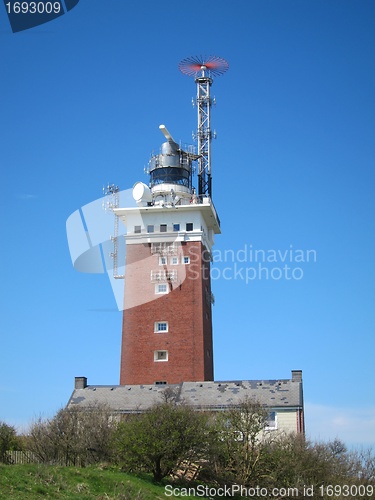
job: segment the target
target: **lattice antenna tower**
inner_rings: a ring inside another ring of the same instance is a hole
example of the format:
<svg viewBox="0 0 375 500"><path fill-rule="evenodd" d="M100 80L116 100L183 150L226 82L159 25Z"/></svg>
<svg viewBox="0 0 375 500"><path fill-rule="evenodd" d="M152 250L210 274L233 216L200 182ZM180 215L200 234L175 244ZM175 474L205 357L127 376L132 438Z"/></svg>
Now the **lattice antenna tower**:
<svg viewBox="0 0 375 500"><path fill-rule="evenodd" d="M106 211L111 210L114 214L114 233L111 237L111 241L113 242L113 251L109 254L113 261L113 277L116 279L123 279L125 275L118 275L118 244L119 222L119 217L114 213L114 209L119 208L119 187L113 184L109 184L105 187L103 187L103 192L107 198L107 202L103 202L103 207Z"/></svg>
<svg viewBox="0 0 375 500"><path fill-rule="evenodd" d="M197 88L196 104L198 112L198 125L196 134L198 145L198 195L201 197L205 196L212 197L211 153L211 143L213 135L211 128L211 107L214 101L211 97L210 92L210 88L213 82L213 77L220 76L228 70L229 64L225 59L215 56L201 57L203 56L194 56L183 59L178 66L181 72L189 76L195 77L195 81Z"/></svg>

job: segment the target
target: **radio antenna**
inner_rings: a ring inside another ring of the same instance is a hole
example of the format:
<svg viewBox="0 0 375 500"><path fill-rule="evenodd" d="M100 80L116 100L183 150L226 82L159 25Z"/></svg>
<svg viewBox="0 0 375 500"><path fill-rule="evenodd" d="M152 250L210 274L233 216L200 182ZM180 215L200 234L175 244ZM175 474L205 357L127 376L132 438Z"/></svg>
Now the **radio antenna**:
<svg viewBox="0 0 375 500"><path fill-rule="evenodd" d="M197 91L196 102L198 113L198 126L196 135L198 143L198 193L200 197L212 197L211 153L211 141L213 136L211 128L210 118L210 112L213 101L210 95L210 88L213 82L213 77L219 76L223 74L228 70L229 66L228 62L223 58L215 56L201 57L203 56L194 56L183 59L178 65L179 69L183 74L194 77L197 85Z"/></svg>

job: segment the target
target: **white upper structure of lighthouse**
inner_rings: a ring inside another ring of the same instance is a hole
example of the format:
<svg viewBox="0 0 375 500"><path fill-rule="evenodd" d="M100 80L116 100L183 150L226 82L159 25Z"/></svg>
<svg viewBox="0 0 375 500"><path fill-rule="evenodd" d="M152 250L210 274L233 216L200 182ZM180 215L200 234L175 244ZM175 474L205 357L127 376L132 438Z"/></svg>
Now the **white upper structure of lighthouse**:
<svg viewBox="0 0 375 500"><path fill-rule="evenodd" d="M209 195L198 195L192 184L193 171L192 162L198 159L198 155L183 150L174 140L164 124L159 126L167 141L162 144L160 154L151 157L149 170L150 178L150 186L138 181L133 188L133 196L139 208L115 210L116 215L120 217L128 228L127 242L136 241L146 233L148 243L152 243L155 239L159 240L162 233L172 233L172 241L202 241L210 252L214 243L214 234L220 233L220 222L212 201Z"/></svg>

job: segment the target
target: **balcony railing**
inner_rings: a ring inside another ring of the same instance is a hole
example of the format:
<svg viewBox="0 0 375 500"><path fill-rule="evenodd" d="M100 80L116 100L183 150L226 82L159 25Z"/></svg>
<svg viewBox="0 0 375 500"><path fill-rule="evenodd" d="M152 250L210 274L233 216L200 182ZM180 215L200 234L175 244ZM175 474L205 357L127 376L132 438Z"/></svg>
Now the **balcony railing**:
<svg viewBox="0 0 375 500"><path fill-rule="evenodd" d="M177 253L177 248L175 244L176 243L169 243L163 242L165 243L152 243L151 246L151 252L153 255L156 254L165 256L169 256L176 255Z"/></svg>
<svg viewBox="0 0 375 500"><path fill-rule="evenodd" d="M154 271L151 271L151 281L152 283L165 282L176 282L177 280L177 270L158 270Z"/></svg>

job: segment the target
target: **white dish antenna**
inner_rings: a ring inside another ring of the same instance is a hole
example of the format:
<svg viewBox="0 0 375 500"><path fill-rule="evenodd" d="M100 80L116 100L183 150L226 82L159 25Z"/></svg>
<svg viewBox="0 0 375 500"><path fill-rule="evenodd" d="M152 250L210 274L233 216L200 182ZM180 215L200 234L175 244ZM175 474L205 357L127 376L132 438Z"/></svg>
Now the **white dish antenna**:
<svg viewBox="0 0 375 500"><path fill-rule="evenodd" d="M152 202L152 194L150 189L147 185L142 182L137 182L133 187L133 192L132 190L133 197L136 202L138 206L147 206L148 202Z"/></svg>

